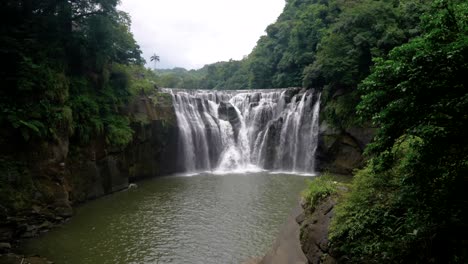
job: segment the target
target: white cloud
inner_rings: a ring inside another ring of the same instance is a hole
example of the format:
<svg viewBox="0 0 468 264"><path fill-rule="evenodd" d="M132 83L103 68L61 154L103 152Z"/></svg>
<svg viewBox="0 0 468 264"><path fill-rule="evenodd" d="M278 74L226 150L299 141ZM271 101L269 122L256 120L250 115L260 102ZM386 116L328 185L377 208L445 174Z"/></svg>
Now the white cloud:
<svg viewBox="0 0 468 264"><path fill-rule="evenodd" d="M285 4L285 0L157 0L122 0L120 9L129 13L132 18L132 31L143 52L144 57L148 62L150 56L154 53L159 54L161 61L157 67L162 68L183 67L191 69L201 67L206 64L233 59L240 59L244 56L249 54L268 25L274 22L281 12Z"/></svg>

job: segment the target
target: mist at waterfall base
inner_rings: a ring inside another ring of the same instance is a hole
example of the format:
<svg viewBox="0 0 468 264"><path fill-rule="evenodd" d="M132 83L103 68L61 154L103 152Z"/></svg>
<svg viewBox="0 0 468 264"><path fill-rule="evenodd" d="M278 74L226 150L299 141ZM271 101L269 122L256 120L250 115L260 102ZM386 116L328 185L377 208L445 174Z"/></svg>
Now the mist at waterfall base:
<svg viewBox="0 0 468 264"><path fill-rule="evenodd" d="M284 89L220 91L206 90L193 90L171 89L165 88L161 91L172 94L179 129L178 168L187 176L192 176L201 173L226 174L233 173L249 173L262 171L272 173L288 173L298 175L315 175L315 156L319 127L320 93L310 89L290 88Z"/></svg>

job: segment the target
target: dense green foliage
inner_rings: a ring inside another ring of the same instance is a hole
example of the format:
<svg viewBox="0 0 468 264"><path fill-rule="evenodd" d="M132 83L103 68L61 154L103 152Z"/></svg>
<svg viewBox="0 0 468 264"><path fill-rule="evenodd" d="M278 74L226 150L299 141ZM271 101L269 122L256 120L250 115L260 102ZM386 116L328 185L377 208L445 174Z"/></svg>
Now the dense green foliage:
<svg viewBox="0 0 468 264"><path fill-rule="evenodd" d="M468 257L466 236L468 219L466 212L468 202L465 191L468 172L468 140L466 133L468 126L468 88L465 81L468 70L468 4L464 1L436 1L431 11L424 18L425 25L423 35L391 51L387 59L376 59L376 65L360 87L363 97L357 109L364 119L371 118L375 126L380 127L374 141L367 149L370 159L367 167L358 172L353 184L353 190L346 201L339 206L332 233L332 240L337 250L354 262L466 263Z"/></svg>
<svg viewBox="0 0 468 264"><path fill-rule="evenodd" d="M315 210L314 209L318 203L329 196L337 193L338 182L333 180L333 178L329 175L322 175L315 178L311 181L308 181L308 187L302 195L305 199L307 204L309 205L311 210Z"/></svg>
<svg viewBox="0 0 468 264"><path fill-rule="evenodd" d="M155 80L159 86L164 87L173 88L196 89L214 89L218 90L229 89L247 89L247 79L248 73L246 68L246 64L240 61L231 60L227 62L219 62L207 65L198 70L191 70L189 71L183 68L176 68L169 70L155 70L156 76Z"/></svg>
<svg viewBox="0 0 468 264"><path fill-rule="evenodd" d="M176 69L167 74L161 74L157 83L164 87L206 89L256 89L290 87L311 87L323 90L322 98L324 109L325 119L336 128L347 128L358 124L355 115L355 107L359 100L358 84L368 75L373 62L373 58L385 56L391 49L404 43L419 34L420 15L427 9L429 0L386 1L366 0L345 1L341 0L289 0L286 4L283 12L275 23L267 27L265 36L261 37L251 54L239 61L220 62L208 65L197 71L187 71Z"/></svg>
<svg viewBox="0 0 468 264"><path fill-rule="evenodd" d="M129 132L128 120L119 114L119 108L129 99L129 78L124 65L142 64L139 48L129 30L130 20L127 14L116 9L117 0L70 1L23 1L3 1L1 5L1 31L0 38L1 48L2 88L0 92L0 125L3 131L2 137L5 141L24 142L43 139L49 140L74 134L76 139L86 143L92 136L104 134L110 144L123 145L129 140ZM20 131L19 135L10 131Z"/></svg>
<svg viewBox="0 0 468 264"><path fill-rule="evenodd" d="M343 260L355 263L467 263L467 199L464 193L468 174L468 90L465 83L468 70L468 3L460 0L288 0L277 22L269 26L250 55L239 61L216 62L197 70L174 69L153 71L143 68L139 48L129 30L130 22L128 15L116 9L117 0L43 1L7 0L0 3L0 46L2 87L0 91L0 199L13 208L27 207L36 187L22 153L42 144L70 138L72 144L85 145L95 139L104 139L109 146L123 148L133 137L129 119L121 110L133 96L153 90L155 86L204 89L257 89L294 86L313 87L322 90L323 118L335 128L344 129L368 122L379 129L374 141L367 149L368 164L357 172L350 191L337 208L331 231L332 252ZM312 205L337 190L332 181L325 177L312 181L306 195ZM151 59L156 63L160 58L155 54ZM361 119L356 119L356 108Z"/></svg>
<svg viewBox="0 0 468 264"><path fill-rule="evenodd" d="M16 1L5 0L0 3L0 53L1 59L0 120L0 219L5 209L27 209L38 190L44 191L33 167L51 151L48 146L70 143L75 148L89 143L93 140L100 140L113 147L122 148L130 142L133 136L129 118L123 113L122 109L134 94L152 89L155 85L144 76L153 74L144 69L140 51L130 31L130 20L127 14L116 9L118 0L99 0L57 1L53 0L35 1L26 0Z"/></svg>

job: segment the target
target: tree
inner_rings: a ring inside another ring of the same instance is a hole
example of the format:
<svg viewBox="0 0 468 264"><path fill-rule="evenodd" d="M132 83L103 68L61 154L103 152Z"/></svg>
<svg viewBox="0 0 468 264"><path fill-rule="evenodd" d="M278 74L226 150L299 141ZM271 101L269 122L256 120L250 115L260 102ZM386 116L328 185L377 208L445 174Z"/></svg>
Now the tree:
<svg viewBox="0 0 468 264"><path fill-rule="evenodd" d="M154 69L156 69L156 63L160 61L160 59L159 55L155 54L153 54L150 58L151 61L154 61Z"/></svg>
<svg viewBox="0 0 468 264"><path fill-rule="evenodd" d="M466 263L468 256L466 237L468 217L466 210L468 202L465 189L468 170L468 140L466 134L468 127L468 89L466 81L466 74L468 67L468 5L466 1L450 0L435 1L433 9L425 15L422 36L392 50L387 58L377 59L371 75L366 78L359 88L363 95L357 109L362 118L372 120L375 127L379 128L373 143L366 149L371 159L366 167L357 173L352 190L346 201L338 206L332 234L332 240L337 251L351 258L350 262L373 263Z"/></svg>

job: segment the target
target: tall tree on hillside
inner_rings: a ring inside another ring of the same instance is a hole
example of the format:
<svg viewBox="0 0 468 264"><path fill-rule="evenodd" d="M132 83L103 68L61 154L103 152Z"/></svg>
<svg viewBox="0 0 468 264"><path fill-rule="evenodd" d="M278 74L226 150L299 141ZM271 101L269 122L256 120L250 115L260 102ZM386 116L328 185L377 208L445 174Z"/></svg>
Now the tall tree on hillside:
<svg viewBox="0 0 468 264"><path fill-rule="evenodd" d="M159 55L155 54L153 54L150 58L151 61L154 61L154 69L156 69L156 63L160 61L160 59Z"/></svg>

